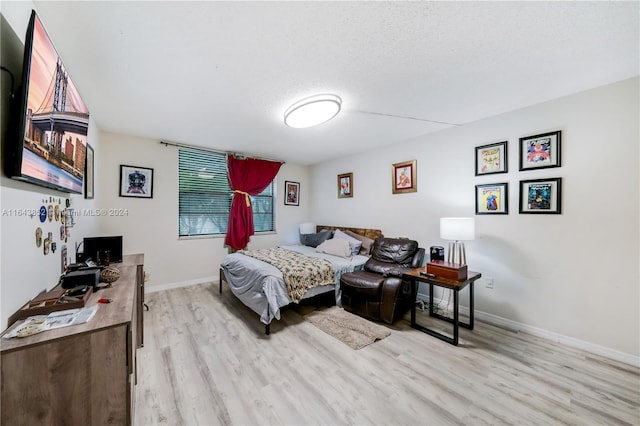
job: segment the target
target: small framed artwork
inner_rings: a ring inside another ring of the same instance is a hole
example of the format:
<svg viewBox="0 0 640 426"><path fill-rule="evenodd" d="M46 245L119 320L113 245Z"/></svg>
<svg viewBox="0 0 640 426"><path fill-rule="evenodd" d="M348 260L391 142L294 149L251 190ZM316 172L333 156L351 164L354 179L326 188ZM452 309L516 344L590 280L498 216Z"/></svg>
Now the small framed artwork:
<svg viewBox="0 0 640 426"><path fill-rule="evenodd" d="M416 192L417 190L417 159L405 162L392 164L392 193L394 194Z"/></svg>
<svg viewBox="0 0 640 426"><path fill-rule="evenodd" d="M88 143L86 146L86 154L84 176L84 199L94 199L94 150Z"/></svg>
<svg viewBox="0 0 640 426"><path fill-rule="evenodd" d="M476 185L476 215L485 214L508 214L508 182L501 183Z"/></svg>
<svg viewBox="0 0 640 426"><path fill-rule="evenodd" d="M475 176L490 174L504 173L508 172L507 161L507 141L475 147Z"/></svg>
<svg viewBox="0 0 640 426"><path fill-rule="evenodd" d="M153 176L154 170L149 168L125 165L120 165L120 191L119 196L124 197L149 198L153 198Z"/></svg>
<svg viewBox="0 0 640 426"><path fill-rule="evenodd" d="M299 200L300 184L299 182L285 181L285 197L284 204L287 205L299 206Z"/></svg>
<svg viewBox="0 0 640 426"><path fill-rule="evenodd" d="M338 184L338 198L353 198L353 173L344 173L346 174L341 174L337 176Z"/></svg>
<svg viewBox="0 0 640 426"><path fill-rule="evenodd" d="M561 167L561 130L552 132L520 138L520 164L519 171L556 167Z"/></svg>
<svg viewBox="0 0 640 426"><path fill-rule="evenodd" d="M548 214L561 214L561 194L562 178L548 178L546 179L524 180L520 181L519 208L519 213Z"/></svg>

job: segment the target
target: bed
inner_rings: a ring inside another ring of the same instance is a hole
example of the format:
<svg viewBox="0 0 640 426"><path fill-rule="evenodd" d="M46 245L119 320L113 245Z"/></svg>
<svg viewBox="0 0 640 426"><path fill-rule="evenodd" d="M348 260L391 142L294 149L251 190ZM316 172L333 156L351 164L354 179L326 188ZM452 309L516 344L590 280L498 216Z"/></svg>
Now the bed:
<svg viewBox="0 0 640 426"><path fill-rule="evenodd" d="M271 322L275 319L280 319L280 308L333 291L336 305L340 305L341 292L339 284L341 275L362 268L369 257L362 254L356 254L348 258L325 253L318 253L316 248L300 244L276 247L272 249L241 251L229 254L224 259L220 267L220 275L219 292L222 293L222 281L226 282L233 294L244 304L258 314L261 322L265 324L265 333L269 335ZM297 267L312 270L314 274L304 279L312 281L309 289L292 288L291 281L287 268L280 269L270 262L270 256L286 256L288 262L300 262ZM328 226L318 225L316 231L328 230L345 232L350 231L350 235L356 234L364 239L374 240L382 235L382 231L374 229ZM326 269L331 265L332 270L316 271L315 266L323 263ZM287 286L283 271L287 278Z"/></svg>

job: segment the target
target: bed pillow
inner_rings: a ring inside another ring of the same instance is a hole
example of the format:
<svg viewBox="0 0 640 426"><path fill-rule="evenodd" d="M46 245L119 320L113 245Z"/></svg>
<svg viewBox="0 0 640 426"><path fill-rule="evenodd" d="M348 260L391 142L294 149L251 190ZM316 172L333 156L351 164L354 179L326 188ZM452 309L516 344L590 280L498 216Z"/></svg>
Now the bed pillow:
<svg viewBox="0 0 640 426"><path fill-rule="evenodd" d="M345 230L344 233L362 242L362 245L359 254L362 255L369 256L374 242L374 240L349 230Z"/></svg>
<svg viewBox="0 0 640 426"><path fill-rule="evenodd" d="M342 239L346 240L349 244L353 256L358 255L360 251L362 245L361 241L355 238L348 235L340 230L336 230L333 235L333 239Z"/></svg>
<svg viewBox="0 0 640 426"><path fill-rule="evenodd" d="M315 251L320 253L324 253L346 258L350 258L352 255L352 251L350 246L347 240L338 238L332 238L334 239L329 239L323 242L317 247Z"/></svg>
<svg viewBox="0 0 640 426"><path fill-rule="evenodd" d="M300 237L301 243L306 246L313 247L315 248L323 242L331 238L333 234L332 230L325 229L321 229L318 233L312 234L302 234Z"/></svg>

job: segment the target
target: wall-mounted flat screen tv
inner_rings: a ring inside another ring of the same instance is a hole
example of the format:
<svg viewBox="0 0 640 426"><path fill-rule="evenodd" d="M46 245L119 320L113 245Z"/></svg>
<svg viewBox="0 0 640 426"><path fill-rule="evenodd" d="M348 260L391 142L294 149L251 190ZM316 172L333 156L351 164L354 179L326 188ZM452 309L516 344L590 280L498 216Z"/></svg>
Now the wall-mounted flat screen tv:
<svg viewBox="0 0 640 426"><path fill-rule="evenodd" d="M7 153L6 174L13 178L70 193L82 193L83 187L89 117L89 111L77 90L67 70L36 13L32 12L26 35L23 67L20 92L15 105L13 135Z"/></svg>

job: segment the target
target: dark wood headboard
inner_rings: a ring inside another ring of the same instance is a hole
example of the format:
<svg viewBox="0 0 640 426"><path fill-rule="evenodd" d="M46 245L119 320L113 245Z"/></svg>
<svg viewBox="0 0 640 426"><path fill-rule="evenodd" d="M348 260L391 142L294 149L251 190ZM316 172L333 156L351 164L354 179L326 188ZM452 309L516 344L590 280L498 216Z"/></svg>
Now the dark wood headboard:
<svg viewBox="0 0 640 426"><path fill-rule="evenodd" d="M339 229L343 231L348 230L357 234L364 236L373 240L383 236L382 231L378 229L358 228L335 226L316 225L316 232L318 232L322 229L326 229L333 230Z"/></svg>

